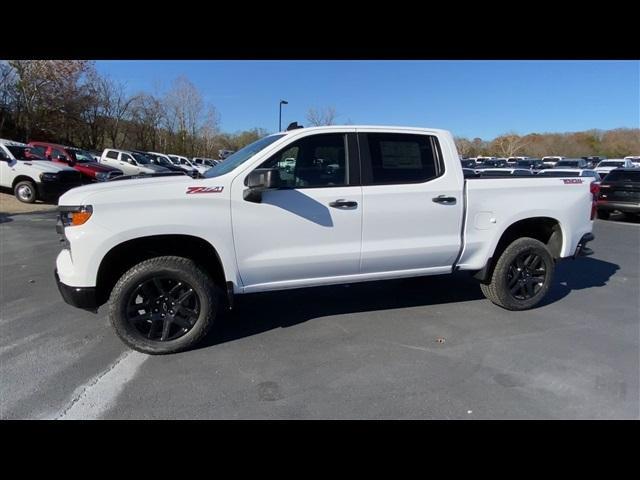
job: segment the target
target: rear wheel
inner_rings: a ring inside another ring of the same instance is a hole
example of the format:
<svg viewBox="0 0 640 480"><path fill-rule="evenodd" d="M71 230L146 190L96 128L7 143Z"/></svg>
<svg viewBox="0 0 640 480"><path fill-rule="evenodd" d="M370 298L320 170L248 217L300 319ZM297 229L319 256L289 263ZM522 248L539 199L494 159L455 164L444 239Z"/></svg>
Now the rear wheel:
<svg viewBox="0 0 640 480"><path fill-rule="evenodd" d="M34 203L37 197L37 193L35 185L32 181L26 180L17 183L14 188L14 194L18 200L24 203Z"/></svg>
<svg viewBox="0 0 640 480"><path fill-rule="evenodd" d="M219 291L209 276L190 259L171 256L163 256L150 259L137 264L122 276L112 291L109 303L109 313L111 322L116 332L123 342L133 349L150 354L163 354L179 352L193 347L207 334L215 319L219 305Z"/></svg>
<svg viewBox="0 0 640 480"><path fill-rule="evenodd" d="M544 243L532 238L525 237L516 240L507 247L499 257L489 283L481 285L481 289L485 296L494 303L508 310L524 310L532 308L538 304L546 295L553 279L554 267L554 261Z"/></svg>
<svg viewBox="0 0 640 480"><path fill-rule="evenodd" d="M597 216L599 219L608 220L610 217L610 211L604 210L598 210L597 212Z"/></svg>

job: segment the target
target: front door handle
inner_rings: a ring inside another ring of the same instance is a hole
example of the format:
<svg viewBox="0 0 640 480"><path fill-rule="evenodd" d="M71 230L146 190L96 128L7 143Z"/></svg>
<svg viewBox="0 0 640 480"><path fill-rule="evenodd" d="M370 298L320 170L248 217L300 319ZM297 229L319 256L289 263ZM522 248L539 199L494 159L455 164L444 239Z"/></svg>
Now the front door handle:
<svg viewBox="0 0 640 480"><path fill-rule="evenodd" d="M456 202L456 198L443 195L440 195L432 198L432 202L439 203L447 205L454 205Z"/></svg>
<svg viewBox="0 0 640 480"><path fill-rule="evenodd" d="M354 201L348 201L344 199L339 199L329 203L329 206L334 207L332 208L347 209L356 208L358 204Z"/></svg>

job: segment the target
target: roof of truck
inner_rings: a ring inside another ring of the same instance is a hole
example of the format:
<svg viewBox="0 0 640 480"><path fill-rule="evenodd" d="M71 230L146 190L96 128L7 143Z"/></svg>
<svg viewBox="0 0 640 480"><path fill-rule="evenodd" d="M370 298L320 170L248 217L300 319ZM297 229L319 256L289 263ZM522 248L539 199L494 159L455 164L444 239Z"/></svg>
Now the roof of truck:
<svg viewBox="0 0 640 480"><path fill-rule="evenodd" d="M422 127L403 126L383 125L332 125L328 126L308 127L296 128L291 130L278 132L274 134L288 134L301 131L324 130L335 130L337 131L347 129L374 130L400 130L429 132L442 133L449 133L447 130L441 129Z"/></svg>
<svg viewBox="0 0 640 480"><path fill-rule="evenodd" d="M0 137L0 144L2 144L8 146L18 146L27 147L28 145L24 143L6 139L1 139Z"/></svg>

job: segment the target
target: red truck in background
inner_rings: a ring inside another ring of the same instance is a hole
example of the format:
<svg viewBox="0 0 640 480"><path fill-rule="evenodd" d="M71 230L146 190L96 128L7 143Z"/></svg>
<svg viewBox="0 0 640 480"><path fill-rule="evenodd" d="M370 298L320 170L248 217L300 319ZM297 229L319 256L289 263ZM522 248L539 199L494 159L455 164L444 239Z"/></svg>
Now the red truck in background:
<svg viewBox="0 0 640 480"><path fill-rule="evenodd" d="M80 172L85 183L100 181L105 181L123 174L122 170L96 162L93 155L89 152L75 147L71 147L47 142L35 141L30 141L28 144L33 147L34 152L40 156L53 162L64 164Z"/></svg>

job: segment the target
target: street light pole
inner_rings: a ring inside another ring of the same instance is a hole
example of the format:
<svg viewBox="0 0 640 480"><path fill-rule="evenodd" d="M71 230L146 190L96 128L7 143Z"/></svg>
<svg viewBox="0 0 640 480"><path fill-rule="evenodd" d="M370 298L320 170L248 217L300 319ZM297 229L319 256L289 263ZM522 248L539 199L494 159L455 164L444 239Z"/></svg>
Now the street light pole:
<svg viewBox="0 0 640 480"><path fill-rule="evenodd" d="M282 105L284 104L288 104L288 102L284 100L280 100L279 107L279 131L282 131L281 126L281 121Z"/></svg>

